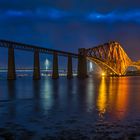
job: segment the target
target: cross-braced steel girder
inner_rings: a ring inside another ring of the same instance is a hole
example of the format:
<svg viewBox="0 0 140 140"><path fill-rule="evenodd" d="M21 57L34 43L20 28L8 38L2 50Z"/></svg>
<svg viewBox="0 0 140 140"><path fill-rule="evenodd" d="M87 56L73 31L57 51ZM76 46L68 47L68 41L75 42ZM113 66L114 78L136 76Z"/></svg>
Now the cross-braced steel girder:
<svg viewBox="0 0 140 140"><path fill-rule="evenodd" d="M110 43L106 43L102 45L100 45L96 47L86 49L86 53L87 59L92 61L97 64L105 71L110 71L108 72L113 73L117 75L121 75L125 74L125 72L128 66L129 66L133 63L121 46L118 42L108 42Z"/></svg>

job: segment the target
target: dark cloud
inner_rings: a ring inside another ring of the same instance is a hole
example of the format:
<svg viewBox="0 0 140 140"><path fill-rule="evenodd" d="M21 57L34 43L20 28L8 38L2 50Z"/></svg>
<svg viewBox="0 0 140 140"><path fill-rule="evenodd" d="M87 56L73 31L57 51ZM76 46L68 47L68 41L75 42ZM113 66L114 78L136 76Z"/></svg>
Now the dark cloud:
<svg viewBox="0 0 140 140"><path fill-rule="evenodd" d="M119 0L115 1L111 0L33 0L35 1L27 0L0 0L0 38L19 41L27 43L40 45L46 47L62 50L71 51L77 52L78 48L83 47L87 48L93 46L107 42L112 40L116 40L122 44L124 48L132 59L140 59L139 52L140 52L140 48L139 46L140 42L139 38L140 34L140 0L127 1L129 0Z"/></svg>

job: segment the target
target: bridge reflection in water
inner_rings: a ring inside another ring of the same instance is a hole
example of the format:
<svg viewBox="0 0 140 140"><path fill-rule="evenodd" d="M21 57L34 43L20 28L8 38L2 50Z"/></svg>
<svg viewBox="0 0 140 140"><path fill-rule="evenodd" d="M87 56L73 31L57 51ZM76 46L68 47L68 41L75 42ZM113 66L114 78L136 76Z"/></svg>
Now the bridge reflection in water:
<svg viewBox="0 0 140 140"><path fill-rule="evenodd" d="M130 77L124 77L116 78L110 77L109 79L105 79L105 77L102 77L100 84L99 89L97 100L97 107L99 111L99 115L101 118L105 116L103 115L106 114L108 110L109 112L107 113L111 113L112 117L115 116L116 116L120 119L122 119L127 115L128 111L129 107L128 109L130 94L129 96L130 91L131 93L129 85L130 86L129 80L130 82Z"/></svg>
<svg viewBox="0 0 140 140"><path fill-rule="evenodd" d="M97 94L99 94L97 100L97 105L99 112L100 117L102 117L102 115L106 112L107 102L107 87L106 86L105 77L102 77L99 89L99 93Z"/></svg>
<svg viewBox="0 0 140 140"><path fill-rule="evenodd" d="M89 112L93 112L98 109L98 114L101 119L104 119L108 113L112 117L122 119L126 117L130 112L132 107L135 110L140 111L139 106L139 102L140 94L139 96L140 86L139 88L140 81L140 77L111 77L93 78L89 78L84 80L80 80L75 78L71 81L67 81L63 76L59 81L54 81L49 78L38 82L32 81L28 79L19 79L16 81L10 81L8 82L4 81L0 81L0 87L1 91L0 96L0 101L14 101L14 100L22 102L22 100L28 100L32 102L35 100L36 108L40 104L40 110L48 108L51 110L56 103L63 105L56 107L64 108L68 106L73 110L77 109L83 105L84 110Z"/></svg>
<svg viewBox="0 0 140 140"><path fill-rule="evenodd" d="M0 80L0 90L1 88L0 97L0 126L7 126L7 122L10 122L30 127L34 126L36 128L46 132L46 125L50 131L50 127L53 132L59 132L63 129L73 128L77 129L81 128L85 132L92 129L91 127L97 123L114 123L114 121L118 122L126 121L132 118L135 120L139 119L140 113L140 101L139 103L140 95L140 77L101 77L103 78L95 77L91 77L82 80L75 77L73 79L69 80L61 76L58 80L53 80L49 77L38 81L33 81L31 77L30 79L26 78L18 79L15 81Z"/></svg>

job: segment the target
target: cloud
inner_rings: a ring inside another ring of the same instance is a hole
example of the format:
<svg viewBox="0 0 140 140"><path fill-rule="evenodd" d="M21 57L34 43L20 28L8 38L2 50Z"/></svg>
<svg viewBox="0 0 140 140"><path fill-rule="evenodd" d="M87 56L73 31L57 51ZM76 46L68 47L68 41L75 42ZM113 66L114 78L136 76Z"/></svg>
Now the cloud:
<svg viewBox="0 0 140 140"><path fill-rule="evenodd" d="M27 17L31 16L31 11L23 11L13 10L9 10L7 11L6 11L4 15L10 17Z"/></svg>
<svg viewBox="0 0 140 140"><path fill-rule="evenodd" d="M140 8L139 10L140 0L135 0L131 1L125 0L114 1L110 0L73 0L36 0L32 1L26 0L0 0L0 38L12 40L19 41L31 44L38 44L38 45L52 48L57 49L69 51L73 51L77 52L79 47L88 47L104 43L104 42L112 40L116 40L123 44L124 48L134 57L139 57L139 46L140 42L139 40L140 32L139 23L140 25ZM132 48L138 49L137 51L132 51L131 47Z"/></svg>
<svg viewBox="0 0 140 140"><path fill-rule="evenodd" d="M54 19L58 20L57 19L59 20L60 19L69 17L70 15L68 12L54 8L49 8L51 7L47 8L39 8L35 11L35 15L34 16L45 18Z"/></svg>
<svg viewBox="0 0 140 140"><path fill-rule="evenodd" d="M20 17L28 18L39 19L61 21L63 22L64 20L67 21L73 20L87 22L107 22L105 23L112 22L138 22L139 24L140 20L140 10L122 11L112 11L107 13L103 13L94 11L92 12L78 13L70 12L55 8L49 7L44 8L44 7L42 8L38 8L34 10L8 10L1 13L1 17L6 18L11 17L15 18L15 17L19 18Z"/></svg>
<svg viewBox="0 0 140 140"><path fill-rule="evenodd" d="M13 16L13 18L17 17L18 18L22 17L31 18L45 19L48 20L46 19L53 20L59 20L70 17L71 16L70 13L66 12L65 11L54 8L48 7L50 8L38 8L34 10L15 10L15 9L4 11L0 13L1 17L5 18L5 19L10 17L12 18Z"/></svg>
<svg viewBox="0 0 140 140"><path fill-rule="evenodd" d="M119 12L111 12L106 14L96 13L98 12L89 13L86 18L87 20L95 22L97 21L100 22L118 22L120 21L125 22L129 21L130 22L140 22L140 10L135 10L135 11Z"/></svg>

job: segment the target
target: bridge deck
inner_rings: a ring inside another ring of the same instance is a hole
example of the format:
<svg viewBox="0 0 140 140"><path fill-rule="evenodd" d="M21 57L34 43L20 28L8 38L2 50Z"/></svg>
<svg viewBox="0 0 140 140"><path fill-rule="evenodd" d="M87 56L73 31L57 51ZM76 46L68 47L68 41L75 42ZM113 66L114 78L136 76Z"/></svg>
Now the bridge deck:
<svg viewBox="0 0 140 140"><path fill-rule="evenodd" d="M8 48L13 47L15 49L29 51L33 51L37 50L41 53L45 53L52 54L56 52L57 53L59 54L57 55L66 56L71 55L72 57L77 58L78 56L78 54L74 53L67 52L58 50L56 50L48 48L41 47L33 45L26 44L17 42L4 40L0 40L0 47Z"/></svg>

